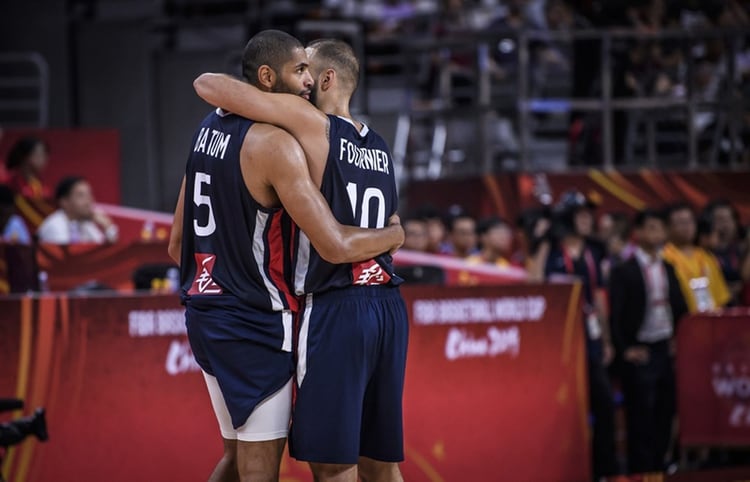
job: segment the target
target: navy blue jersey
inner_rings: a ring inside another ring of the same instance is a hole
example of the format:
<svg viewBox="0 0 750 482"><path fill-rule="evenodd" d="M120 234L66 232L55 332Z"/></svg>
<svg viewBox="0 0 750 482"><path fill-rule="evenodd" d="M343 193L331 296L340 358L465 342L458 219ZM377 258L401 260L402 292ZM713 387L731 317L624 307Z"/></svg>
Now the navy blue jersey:
<svg viewBox="0 0 750 482"><path fill-rule="evenodd" d="M249 194L241 172L240 153L246 135L253 122L242 117L217 110L203 120L194 138L186 169L186 175L181 263L181 287L183 299L209 303L218 296L233 297L243 304L264 312L279 312L296 308L296 300L290 293L285 272L290 268L289 237L285 230L291 228L281 209L266 209Z"/></svg>
<svg viewBox="0 0 750 482"><path fill-rule="evenodd" d="M330 146L321 186L321 191L336 218L341 224L358 226L366 228L381 228L385 226L389 217L397 211L398 197L394 173L393 158L385 141L366 126L359 132L351 121L337 116L329 115L330 128L329 132ZM393 276L392 259L387 253L365 263L336 265L324 261L310 243L307 237L300 231L295 243L293 287L295 294L318 293L331 289L355 285L396 284L399 280Z"/></svg>

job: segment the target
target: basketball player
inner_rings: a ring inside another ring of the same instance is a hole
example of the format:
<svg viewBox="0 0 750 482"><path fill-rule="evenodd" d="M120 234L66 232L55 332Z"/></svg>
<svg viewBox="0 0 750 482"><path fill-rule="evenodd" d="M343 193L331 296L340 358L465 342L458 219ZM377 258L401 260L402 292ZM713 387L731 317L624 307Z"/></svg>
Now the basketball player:
<svg viewBox="0 0 750 482"><path fill-rule="evenodd" d="M295 458L309 462L316 480L356 481L358 473L366 481L402 481L397 463L403 459L402 398L408 331L408 323L404 303L396 286L400 281L393 273L390 256L382 256L371 262L352 265L335 265L325 261L304 236L300 235L296 251L294 291L306 297L298 344L297 393L290 435L290 452ZM388 215L396 211L398 202L391 153L384 140L365 125L353 120L349 112L349 102L357 85L359 64L350 46L338 40L319 40L309 45L307 49L315 85L311 98L320 110L295 96L267 94L224 75L204 74L194 82L198 94L210 103L283 127L299 141L305 151L313 180L318 185L338 220L344 224L367 227L383 227Z"/></svg>
<svg viewBox="0 0 750 482"><path fill-rule="evenodd" d="M281 204L325 260L340 263L366 259L399 247L404 235L396 224L377 231L338 225L310 175L304 153L295 138L281 129L219 110L204 118L193 139L170 238L170 255L181 264L181 294L185 305L188 335L195 358L202 368L224 440L225 453L209 480L277 481L279 465L289 423L294 365L292 355L292 314L296 309L296 298L290 293L284 276L289 265L291 223L283 223ZM243 76L264 91L291 92L307 97L312 84L305 51L296 39L281 31L264 31L249 41L243 57Z"/></svg>

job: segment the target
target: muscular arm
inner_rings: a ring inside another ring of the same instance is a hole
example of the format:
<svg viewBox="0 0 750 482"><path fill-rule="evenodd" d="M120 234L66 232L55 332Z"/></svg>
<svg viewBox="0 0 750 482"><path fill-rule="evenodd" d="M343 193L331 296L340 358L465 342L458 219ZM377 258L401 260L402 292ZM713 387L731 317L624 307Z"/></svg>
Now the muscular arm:
<svg viewBox="0 0 750 482"><path fill-rule="evenodd" d="M328 117L308 101L299 96L291 94L278 94L264 92L249 84L223 74L203 73L194 82L194 87L198 95L210 104L256 121L275 125L288 131L299 141L309 160L316 162L323 162L327 159L329 147L327 131L328 127Z"/></svg>
<svg viewBox="0 0 750 482"><path fill-rule="evenodd" d="M275 128L272 133L265 135L262 142L245 143L243 147L242 162L243 175L247 180L254 174L259 176L258 167L262 170L265 178L275 191L284 207L294 221L305 233L314 247L325 260L334 264L360 261L371 258L398 247L403 243L404 233L400 225L394 224L382 229L366 229L340 224L334 217L327 203L310 176L305 156L299 144L290 134ZM255 163L251 162L253 158L257 158Z"/></svg>
<svg viewBox="0 0 750 482"><path fill-rule="evenodd" d="M168 254L177 264L179 266L181 262L181 250L183 226L184 195L185 191L185 178L183 177L182 183L175 210L170 236L168 248Z"/></svg>

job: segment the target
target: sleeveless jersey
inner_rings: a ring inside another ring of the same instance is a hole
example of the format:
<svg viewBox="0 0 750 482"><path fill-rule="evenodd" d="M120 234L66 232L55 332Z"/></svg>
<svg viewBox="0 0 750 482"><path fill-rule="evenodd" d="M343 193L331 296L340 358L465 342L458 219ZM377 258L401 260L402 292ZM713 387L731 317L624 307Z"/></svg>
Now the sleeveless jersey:
<svg viewBox="0 0 750 482"><path fill-rule="evenodd" d="M291 268L289 232L291 227L282 209L267 209L257 203L247 190L240 167L240 152L245 136L253 121L217 109L204 119L194 137L186 169L182 249L181 256L181 293L184 301L199 300L203 303L211 303L213 299L217 304L226 305L227 297L232 297L240 303L264 312L278 312L296 309L296 299L291 295L285 274Z"/></svg>
<svg viewBox="0 0 750 482"><path fill-rule="evenodd" d="M372 228L384 227L389 217L397 211L398 199L391 153L385 141L366 126L359 132L351 121L337 116L329 115L330 128L329 132L330 146L321 186L321 191L336 218L341 224ZM356 285L399 284L401 280L394 276L391 257L386 253L366 263L335 265L325 261L311 245L303 231L298 231L293 258L294 268L292 284L296 294L318 293L333 289Z"/></svg>

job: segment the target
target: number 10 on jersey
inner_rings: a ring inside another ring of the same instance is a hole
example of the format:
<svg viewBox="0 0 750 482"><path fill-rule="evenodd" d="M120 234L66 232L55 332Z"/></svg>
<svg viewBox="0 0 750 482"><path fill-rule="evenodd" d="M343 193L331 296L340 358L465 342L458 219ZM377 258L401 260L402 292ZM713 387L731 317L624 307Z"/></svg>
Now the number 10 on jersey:
<svg viewBox="0 0 750 482"><path fill-rule="evenodd" d="M350 181L347 185L347 191L352 208L354 219L359 222L359 226L363 228L383 228L385 225L385 199L383 193L380 189L373 187L367 187L364 191L361 201L361 207L359 219L357 217L358 195L358 185ZM374 227L370 225L370 209L373 200L377 202L377 215Z"/></svg>

